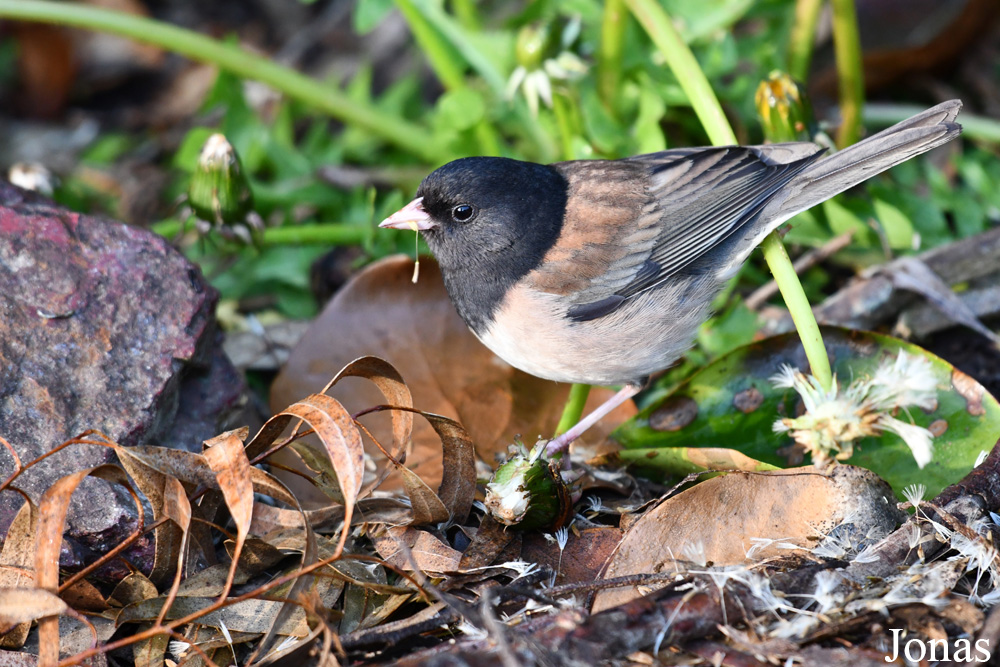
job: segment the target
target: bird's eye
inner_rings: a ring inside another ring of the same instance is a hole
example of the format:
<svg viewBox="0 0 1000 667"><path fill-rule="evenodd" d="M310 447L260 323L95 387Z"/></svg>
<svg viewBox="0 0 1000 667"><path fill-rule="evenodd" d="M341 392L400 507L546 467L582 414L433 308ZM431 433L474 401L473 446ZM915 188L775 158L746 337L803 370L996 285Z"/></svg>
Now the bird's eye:
<svg viewBox="0 0 1000 667"><path fill-rule="evenodd" d="M470 220L474 217L476 210L474 207L467 204L461 204L453 207L451 214L453 219L458 222L466 222Z"/></svg>

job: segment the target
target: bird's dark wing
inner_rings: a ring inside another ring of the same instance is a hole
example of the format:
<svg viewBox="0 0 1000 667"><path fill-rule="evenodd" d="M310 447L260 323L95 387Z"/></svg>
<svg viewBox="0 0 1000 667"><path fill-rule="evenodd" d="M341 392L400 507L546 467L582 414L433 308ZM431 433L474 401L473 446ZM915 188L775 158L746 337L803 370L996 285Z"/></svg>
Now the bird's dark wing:
<svg viewBox="0 0 1000 667"><path fill-rule="evenodd" d="M568 205L562 235L536 276L539 289L561 293L573 303L567 314L576 321L587 321L614 312L624 301L657 285L701 257L754 218L777 192L823 152L812 143L793 143L754 147L728 147L672 150L615 161L580 161L555 165L568 180L572 205ZM576 276L551 289L555 275Z"/></svg>

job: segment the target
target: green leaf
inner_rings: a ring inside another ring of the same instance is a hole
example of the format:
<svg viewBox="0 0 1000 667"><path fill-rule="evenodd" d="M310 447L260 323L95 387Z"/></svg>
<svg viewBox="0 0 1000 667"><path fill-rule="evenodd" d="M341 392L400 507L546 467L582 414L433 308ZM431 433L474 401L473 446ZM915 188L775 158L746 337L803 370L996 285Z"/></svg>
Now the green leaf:
<svg viewBox="0 0 1000 667"><path fill-rule="evenodd" d="M486 109L482 95L468 88L464 88L447 92L438 99L436 113L435 124L452 130L463 131L475 126L484 117Z"/></svg>
<svg viewBox="0 0 1000 667"><path fill-rule="evenodd" d="M355 31L360 34L366 34L373 30L384 18L393 6L393 0L359 0L356 4L353 14L353 22Z"/></svg>
<svg viewBox="0 0 1000 667"><path fill-rule="evenodd" d="M667 397L645 408L612 435L627 448L694 447L722 447L734 449L756 460L785 467L799 463L788 458L792 441L787 435L773 432L773 424L781 415L795 415L800 399L791 389L774 389L769 379L784 364L806 369L806 363L797 334L792 333L760 341L736 350L701 369ZM841 385L871 374L880 361L895 357L900 350L929 359L938 382L938 407L930 413L915 408L894 416L941 433L933 440L933 460L920 470L903 440L888 432L879 437L857 440L854 455L847 463L863 466L882 476L898 493L909 483L925 483L931 496L960 479L972 468L981 451L990 451L1000 435L1000 404L980 385L947 362L908 342L882 335L836 328L823 328L823 337Z"/></svg>
<svg viewBox="0 0 1000 667"><path fill-rule="evenodd" d="M877 220L881 223L886 235L890 248L908 250L913 249L914 233L914 227L909 218L898 208L883 199L875 199L874 206Z"/></svg>

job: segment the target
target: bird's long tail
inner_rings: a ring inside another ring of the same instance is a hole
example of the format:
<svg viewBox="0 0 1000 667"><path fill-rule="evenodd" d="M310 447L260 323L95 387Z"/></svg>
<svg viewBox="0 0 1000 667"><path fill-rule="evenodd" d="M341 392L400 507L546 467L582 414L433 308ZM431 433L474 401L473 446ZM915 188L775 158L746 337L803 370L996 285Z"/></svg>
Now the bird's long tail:
<svg viewBox="0 0 1000 667"><path fill-rule="evenodd" d="M805 170L788 186L790 193L780 204L780 212L774 217L786 219L860 183L873 176L911 158L941 145L958 136L962 128L955 120L962 106L961 100L951 100L933 107L817 162Z"/></svg>

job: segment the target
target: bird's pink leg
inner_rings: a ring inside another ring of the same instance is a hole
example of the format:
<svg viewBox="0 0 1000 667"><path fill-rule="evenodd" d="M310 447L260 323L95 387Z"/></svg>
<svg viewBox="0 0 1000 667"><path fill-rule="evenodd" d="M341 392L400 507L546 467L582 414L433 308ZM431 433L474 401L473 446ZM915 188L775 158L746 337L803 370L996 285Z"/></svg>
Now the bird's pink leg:
<svg viewBox="0 0 1000 667"><path fill-rule="evenodd" d="M549 457L566 451L571 443L601 419L626 401L634 396L641 390L641 386L631 385L625 385L621 390L564 433L549 442L546 447L546 455Z"/></svg>

